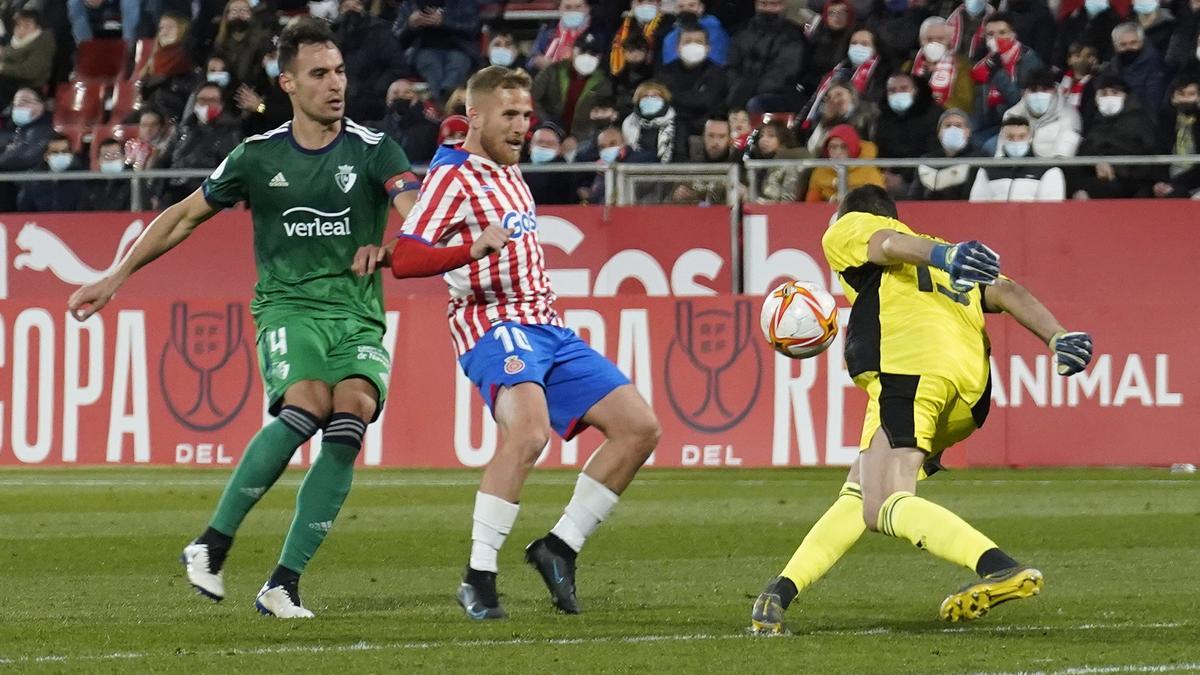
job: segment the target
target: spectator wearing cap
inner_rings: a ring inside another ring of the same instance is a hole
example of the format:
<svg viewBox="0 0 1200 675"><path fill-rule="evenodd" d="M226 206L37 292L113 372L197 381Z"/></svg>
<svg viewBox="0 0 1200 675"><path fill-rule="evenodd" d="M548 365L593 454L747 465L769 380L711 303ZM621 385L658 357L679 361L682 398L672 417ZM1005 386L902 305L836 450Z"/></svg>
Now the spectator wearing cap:
<svg viewBox="0 0 1200 675"><path fill-rule="evenodd" d="M987 53L985 29L986 20L996 11L996 6L984 0L966 0L947 15L947 25L950 30L949 46L951 51L972 62L976 61Z"/></svg>
<svg viewBox="0 0 1200 675"><path fill-rule="evenodd" d="M184 106L196 82L196 78L193 74L193 63L185 46L189 29L189 21L180 14L166 13L160 18L153 47L145 65L137 77L141 83L141 95L145 103L161 111L171 120L182 116Z"/></svg>
<svg viewBox="0 0 1200 675"><path fill-rule="evenodd" d="M755 14L752 20L732 38L727 69L731 86L729 108L749 108L751 112L767 112L797 109L801 100L795 86L800 82L808 50L807 39L801 27L783 18L784 0L755 0Z"/></svg>
<svg viewBox="0 0 1200 675"><path fill-rule="evenodd" d="M706 118L712 114L724 114L724 103L728 97L729 85L725 69L710 59L707 33L697 24L692 23L682 32L679 43L680 58L673 62L665 64L660 70L659 79L670 92L673 106L678 116L677 124L683 137L702 134ZM680 149L687 148L681 144Z"/></svg>
<svg viewBox="0 0 1200 675"><path fill-rule="evenodd" d="M442 121L439 127L437 141L438 145L449 145L456 146L460 145L464 142L470 126L470 122L468 118L462 115L451 115Z"/></svg>
<svg viewBox="0 0 1200 675"><path fill-rule="evenodd" d="M506 30L499 30L493 33L489 42L486 56L489 64L514 69L528 69L530 65L521 53L512 33Z"/></svg>
<svg viewBox="0 0 1200 675"><path fill-rule="evenodd" d="M1160 56L1166 56L1172 36L1176 33L1177 22L1173 14L1168 8L1160 6L1159 0L1136 0L1132 3L1133 15L1129 18L1138 25L1144 31L1146 44L1153 47Z"/></svg>
<svg viewBox="0 0 1200 675"><path fill-rule="evenodd" d="M671 103L672 99L671 94L662 83L651 80L639 86L634 95L633 99L635 110L626 117L621 126L625 144L634 151L653 153L658 162L670 162L676 160L677 143L682 143L686 148L686 136L678 132L677 125L676 112Z"/></svg>
<svg viewBox="0 0 1200 675"><path fill-rule="evenodd" d="M657 63L661 63L663 40L673 27L674 17L661 13L660 0L632 0L629 12L619 25L614 37L609 56L609 70L615 78L619 77L628 66L637 64L629 62L626 44L644 45L640 51L644 51L644 63L649 65L651 72ZM640 36L641 40L630 40L634 36Z"/></svg>
<svg viewBox="0 0 1200 675"><path fill-rule="evenodd" d="M1059 90L1054 73L1045 67L1031 73L1024 82L1022 99L1005 113L1005 117L1018 116L1029 120L1034 154L1040 157L1074 157L1081 141L1082 122L1079 113L1065 101Z"/></svg>
<svg viewBox="0 0 1200 675"><path fill-rule="evenodd" d="M688 161L696 163L714 163L727 164L736 160L732 142L731 127L727 118L720 116L711 116L704 124L701 142L691 147ZM679 204L691 204L710 205L726 203L726 178L700 178L677 185L672 194L671 202Z"/></svg>
<svg viewBox="0 0 1200 675"><path fill-rule="evenodd" d="M1034 51L1044 64L1050 64L1054 54L1054 47L1057 30L1055 18L1045 0L1008 0L1002 5L1012 18L1013 28L1019 40Z"/></svg>
<svg viewBox="0 0 1200 675"><path fill-rule="evenodd" d="M933 101L927 86L907 73L899 72L887 79L887 98L876 124L874 139L878 149L878 156L890 158L911 158L920 157L931 149L936 141L935 134L937 123L943 112L942 108ZM893 196L900 197L907 195L915 173L913 169L889 169L885 171L885 185Z"/></svg>
<svg viewBox="0 0 1200 675"><path fill-rule="evenodd" d="M437 149L440 127L435 110L429 105L419 99L410 80L398 79L389 86L386 97L387 113L374 126L388 135L402 147L410 161L415 164L429 163Z"/></svg>
<svg viewBox="0 0 1200 675"><path fill-rule="evenodd" d="M977 168L967 162L946 167L918 166L915 178L910 187L909 198L917 200L968 200L976 177ZM968 113L958 109L949 109L942 114L937 123L937 147L922 157L943 159L980 157L980 153L971 145L971 132Z"/></svg>
<svg viewBox="0 0 1200 675"><path fill-rule="evenodd" d="M1109 156L1146 155L1155 153L1156 141L1153 124L1126 82L1114 75L1104 74L1097 77L1095 82L1097 115L1085 132L1080 149L1080 156ZM1143 197L1151 195L1156 170L1153 166L1115 165L1103 162L1093 166L1078 167L1072 172L1071 193L1075 199Z"/></svg>
<svg viewBox="0 0 1200 675"><path fill-rule="evenodd" d="M42 89L50 79L56 48L56 42L53 33L41 29L39 12L23 8L14 14L11 42L7 47L0 48L0 100L6 101L11 99L20 88Z"/></svg>
<svg viewBox="0 0 1200 675"><path fill-rule="evenodd" d="M826 0L820 16L808 33L809 48L807 61L800 82L806 92L816 90L825 76L846 59L851 35L854 31L855 15L854 6L847 0Z"/></svg>
<svg viewBox="0 0 1200 675"><path fill-rule="evenodd" d="M581 139L590 136L594 127L589 113L596 100L613 98L613 88L608 76L599 66L602 47L594 36L587 35L575 44L572 59L558 62L542 70L534 79L531 92L537 117L542 120L556 120L568 135Z"/></svg>
<svg viewBox="0 0 1200 675"><path fill-rule="evenodd" d="M530 70L536 73L552 65L572 58L574 46L584 35L592 33L603 43L603 36L597 34L592 24L591 7L587 0L560 0L559 5L560 18L557 22L541 26L531 48L528 63Z"/></svg>
<svg viewBox="0 0 1200 675"><path fill-rule="evenodd" d="M17 200L17 209L24 212L70 212L79 210L84 197L84 181L62 180L36 180L22 183ZM79 169L78 157L71 151L69 138L61 134L54 133L47 142L39 165L35 167L39 170L60 173Z"/></svg>
<svg viewBox="0 0 1200 675"><path fill-rule="evenodd" d="M925 82L935 103L946 108L972 109L975 86L970 76L971 63L951 49L952 32L944 18L933 16L923 22L919 32L921 47L914 59L906 64L903 69L915 78Z"/></svg>
<svg viewBox="0 0 1200 675"><path fill-rule="evenodd" d="M1170 105L1161 111L1157 127L1158 135L1157 154L1170 155L1196 155L1200 140L1200 83L1186 75L1173 82ZM1160 168L1158 179L1153 188L1155 197L1188 197L1196 188L1200 188L1200 165L1183 162Z"/></svg>
<svg viewBox="0 0 1200 675"><path fill-rule="evenodd" d="M1020 102L1022 94L1019 84L1042 65L1036 54L1018 41L1013 30L1010 16L1001 11L991 15L985 23L987 54L972 67L971 76L976 83L975 112L972 124L981 147L986 151L991 151L995 138L998 133L1003 112Z"/></svg>
<svg viewBox="0 0 1200 675"><path fill-rule="evenodd" d="M973 202L1009 202L1062 201L1066 195L1065 178L1061 168L1042 165L979 168L968 199ZM998 141L1001 157L1020 158L1034 157L1031 132L1028 119L1012 115L1003 121Z"/></svg>
<svg viewBox="0 0 1200 675"><path fill-rule="evenodd" d="M1130 93L1139 100L1143 109L1151 115L1156 115L1166 95L1167 80L1166 66L1161 57L1153 47L1146 44L1144 31L1137 23L1127 22L1119 25L1112 31L1112 42L1115 52L1114 56L1107 67L1107 72L1125 81L1128 85Z"/></svg>
<svg viewBox="0 0 1200 675"><path fill-rule="evenodd" d="M1096 48L1101 62L1106 62L1112 57L1113 47L1111 40L1112 30L1122 21L1122 17L1111 5L1111 0L1084 0L1083 4L1079 6L1060 21L1054 49L1053 66L1065 66L1069 46L1074 43L1085 44Z"/></svg>
<svg viewBox="0 0 1200 675"><path fill-rule="evenodd" d="M334 41L342 52L347 76L346 115L356 119L377 119L384 114L384 103L388 87L405 72L405 65L402 53L386 22L365 12L363 0L341 0L339 17L333 31Z"/></svg>
<svg viewBox="0 0 1200 675"><path fill-rule="evenodd" d="M400 5L393 30L412 65L428 84L435 97L442 101L454 89L466 82L472 66L478 55L478 38L480 31L479 5L476 0L406 0Z"/></svg>
<svg viewBox="0 0 1200 675"><path fill-rule="evenodd" d="M78 209L84 211L128 211L130 207L131 185L129 180L89 180ZM98 167L101 173L108 175L118 175L128 172L130 168L127 163L122 143L110 137L100 144L98 155Z"/></svg>
<svg viewBox="0 0 1200 675"><path fill-rule="evenodd" d="M707 14L705 4L700 0L677 0L676 5L676 23L663 39L662 60L663 64L670 64L679 59L683 26L697 26L705 32L708 49L708 59L717 65L725 66L727 62L730 37L717 17Z"/></svg>
<svg viewBox="0 0 1200 675"><path fill-rule="evenodd" d="M826 137L822 148L821 157L831 159L868 159L875 158L877 153L875 145L869 141L862 140L853 126L846 124L834 127ZM807 202L827 202L836 199L839 193L837 171L831 167L819 167L812 171L806 198ZM851 190L868 184L884 187L885 181L882 172L875 166L855 166L847 168L847 188Z"/></svg>
<svg viewBox="0 0 1200 675"><path fill-rule="evenodd" d="M579 199L576 191L581 179L575 174L558 172L528 171L523 175L536 204L557 205L578 203ZM562 153L562 143L566 136L561 129L552 123L542 123L534 131L531 137L528 150L528 159L533 165L542 166L565 163Z"/></svg>

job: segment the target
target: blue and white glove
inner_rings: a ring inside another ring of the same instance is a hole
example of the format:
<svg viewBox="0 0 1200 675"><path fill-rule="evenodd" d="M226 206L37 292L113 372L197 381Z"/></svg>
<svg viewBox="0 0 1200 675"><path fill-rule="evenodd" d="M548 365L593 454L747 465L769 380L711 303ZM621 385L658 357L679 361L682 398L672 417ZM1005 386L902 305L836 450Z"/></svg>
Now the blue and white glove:
<svg viewBox="0 0 1200 675"><path fill-rule="evenodd" d="M1057 371L1059 375L1068 376L1082 372L1091 361L1093 353L1093 341L1089 334L1082 332L1063 332L1055 333L1049 344L1055 354Z"/></svg>
<svg viewBox="0 0 1200 675"><path fill-rule="evenodd" d="M952 286L960 292L966 292L976 284L992 285L998 278L1000 273L1000 259L998 254L981 242L972 240L953 245L940 244L935 245L931 253L931 263L949 274Z"/></svg>

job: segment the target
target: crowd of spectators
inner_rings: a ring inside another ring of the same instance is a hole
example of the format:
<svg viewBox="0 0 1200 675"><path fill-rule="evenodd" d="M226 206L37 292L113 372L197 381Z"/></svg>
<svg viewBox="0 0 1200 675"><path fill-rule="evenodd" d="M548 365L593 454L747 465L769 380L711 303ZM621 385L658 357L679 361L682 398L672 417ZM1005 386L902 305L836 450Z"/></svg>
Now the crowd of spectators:
<svg viewBox="0 0 1200 675"><path fill-rule="evenodd" d="M526 161L534 163L727 163L743 159L1034 158L1195 153L1200 116L1200 0L998 0L779 0L560 0L544 24L492 20L498 6L479 0L68 0L0 0L0 101L11 102L0 129L0 172L137 171L149 168L213 168L245 136L263 132L291 119L290 101L280 89L274 39L292 16L309 13L328 20L347 64L347 115L394 137L417 165L428 162L438 146L466 133L464 83L471 73L489 63L531 71L536 122L530 133ZM894 170L859 164L845 171L848 185L877 184L902 199L1039 200L1142 197L1190 197L1200 193L1200 166L1183 161L1167 166L1050 166L1043 163L976 169L967 164ZM57 123L54 95L74 83L78 45L107 37L124 38L137 103L105 121L128 129L124 138L72 136ZM129 207L129 181L46 181L0 184L0 210L120 209ZM760 172L758 198L764 202L827 201L838 194L838 173L832 168L805 169L797 163ZM528 174L538 203L595 203L605 199L602 174L588 172ZM664 201L702 204L723 203L728 197L724 178L703 177L658 191ZM163 207L197 187L194 178L149 181L150 206Z"/></svg>

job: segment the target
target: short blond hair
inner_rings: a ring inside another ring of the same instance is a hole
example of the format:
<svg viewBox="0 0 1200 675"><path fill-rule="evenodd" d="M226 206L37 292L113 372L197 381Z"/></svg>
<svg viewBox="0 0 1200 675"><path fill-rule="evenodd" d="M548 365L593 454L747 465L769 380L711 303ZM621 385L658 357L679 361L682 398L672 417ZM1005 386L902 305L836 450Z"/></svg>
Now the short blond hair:
<svg viewBox="0 0 1200 675"><path fill-rule="evenodd" d="M482 69L470 77L466 85L468 105L473 105L472 101L479 95L489 93L502 89L519 89L529 91L532 86L532 80L529 74L523 69L511 69L501 66L492 65Z"/></svg>
<svg viewBox="0 0 1200 675"><path fill-rule="evenodd" d="M636 102L646 95L657 94L662 98L666 104L670 104L672 99L671 93L667 87L661 82L654 80L647 80L638 85L632 98Z"/></svg>

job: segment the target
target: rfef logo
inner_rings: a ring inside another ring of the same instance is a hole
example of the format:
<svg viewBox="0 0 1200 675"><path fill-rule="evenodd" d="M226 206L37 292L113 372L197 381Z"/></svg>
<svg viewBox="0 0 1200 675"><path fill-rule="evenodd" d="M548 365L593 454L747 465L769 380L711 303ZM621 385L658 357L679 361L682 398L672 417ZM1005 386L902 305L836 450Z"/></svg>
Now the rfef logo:
<svg viewBox="0 0 1200 675"><path fill-rule="evenodd" d="M692 301L681 301L676 304L676 334L668 349L664 375L669 401L677 416L691 428L704 432L726 431L741 422L754 406L762 382L762 362L757 341L751 339L754 334L753 313L749 300L735 300L732 312L722 309L712 309L696 312Z"/></svg>
<svg viewBox="0 0 1200 675"><path fill-rule="evenodd" d="M196 431L209 431L223 427L241 411L249 395L252 371L250 352L243 335L243 304L229 303L223 313L212 311L193 313L185 302L172 305L171 333L160 358L159 378L164 401L174 417L183 425Z"/></svg>

